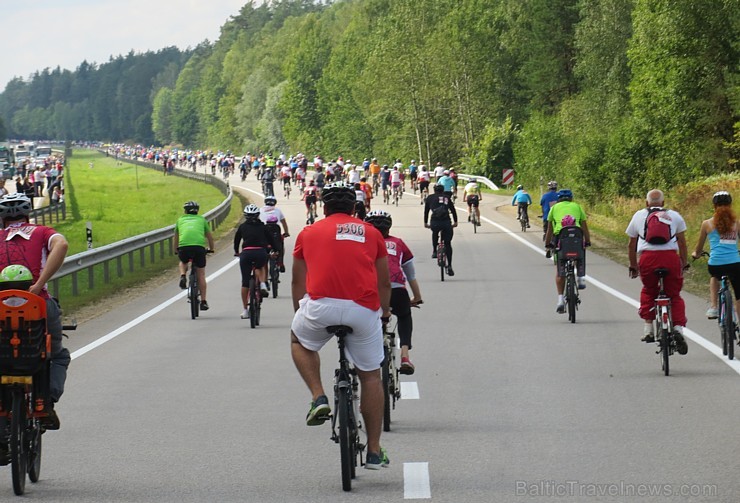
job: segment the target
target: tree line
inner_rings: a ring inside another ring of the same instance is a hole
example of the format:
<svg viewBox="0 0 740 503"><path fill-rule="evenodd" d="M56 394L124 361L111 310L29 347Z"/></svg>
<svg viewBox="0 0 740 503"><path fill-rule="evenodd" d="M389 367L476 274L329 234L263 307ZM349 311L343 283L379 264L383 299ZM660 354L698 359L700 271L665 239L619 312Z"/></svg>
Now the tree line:
<svg viewBox="0 0 740 503"><path fill-rule="evenodd" d="M183 53L173 48L116 58L98 67L84 63L73 72L43 70L27 81L15 79L0 96L0 112L10 136L27 137L85 138L224 150L320 153L327 157L400 159L454 165L499 182L502 168L514 167L519 180L531 185L554 178L590 199L613 195L641 195L651 186L672 187L700 177L735 171L740 155L740 5L735 0L403 0L274 0L257 5L251 0L223 25L219 39Z"/></svg>

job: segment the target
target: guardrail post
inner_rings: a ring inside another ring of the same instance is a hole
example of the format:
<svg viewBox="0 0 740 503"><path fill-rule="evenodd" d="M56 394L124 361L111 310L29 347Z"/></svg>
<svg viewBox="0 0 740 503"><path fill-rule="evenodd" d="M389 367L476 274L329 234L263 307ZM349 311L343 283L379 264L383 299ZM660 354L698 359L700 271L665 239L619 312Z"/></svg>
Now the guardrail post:
<svg viewBox="0 0 740 503"><path fill-rule="evenodd" d="M94 288L94 266L91 266L87 268L88 272L88 288L91 290L95 289Z"/></svg>
<svg viewBox="0 0 740 503"><path fill-rule="evenodd" d="M105 261L103 264L104 279L104 283L106 284L110 283L110 267L109 262Z"/></svg>
<svg viewBox="0 0 740 503"><path fill-rule="evenodd" d="M118 277L122 277L124 273L123 274L122 258L121 256L117 256L116 259L117 273Z"/></svg>

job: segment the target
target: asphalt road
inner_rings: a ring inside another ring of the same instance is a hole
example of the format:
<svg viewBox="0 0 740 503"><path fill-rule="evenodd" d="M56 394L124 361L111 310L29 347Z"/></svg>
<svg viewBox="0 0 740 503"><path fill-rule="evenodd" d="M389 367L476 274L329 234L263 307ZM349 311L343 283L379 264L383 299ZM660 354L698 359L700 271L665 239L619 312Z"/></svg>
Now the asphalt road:
<svg viewBox="0 0 740 503"><path fill-rule="evenodd" d="M261 326L253 331L240 317L239 272L230 246L219 250L208 261L210 310L193 322L174 270L171 281L135 301L81 325L67 343L73 354L65 396L57 407L63 429L46 434L40 483L28 486L26 500L84 502L371 502L429 498L441 502L580 501L740 501L739 364L727 365L717 354L718 328L703 317L706 301L686 294L690 331L689 354L672 358L672 376L663 377L654 347L640 342L642 327L635 308L640 283L628 279L626 269L590 251L588 258L589 281L575 325L555 312L554 269L542 252L539 228L521 234L511 213L495 209L506 199L485 195L482 228L474 235L463 211L453 240L455 277L440 283L429 231L422 227L422 205L410 193L393 209L393 233L405 239L414 253L425 305L414 313L414 376L403 376L405 397L393 412L393 429L381 437L392 464L379 472L359 471L350 496L341 490L338 446L329 440L330 426L306 427L304 420L310 398L289 356L289 327L292 316L288 274L284 275L279 298L264 301ZM290 250L305 218L303 206L294 194L290 201L279 200L291 226ZM338 351L332 341L322 350L324 383L329 390ZM3 469L2 501L13 500L9 469ZM232 184L259 189L253 177L243 184L232 176Z"/></svg>

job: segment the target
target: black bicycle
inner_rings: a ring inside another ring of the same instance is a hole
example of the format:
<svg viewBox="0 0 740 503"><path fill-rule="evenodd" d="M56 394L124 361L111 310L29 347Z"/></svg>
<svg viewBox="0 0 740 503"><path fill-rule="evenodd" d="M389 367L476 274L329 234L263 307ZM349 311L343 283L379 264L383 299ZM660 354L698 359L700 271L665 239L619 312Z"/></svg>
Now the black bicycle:
<svg viewBox="0 0 740 503"><path fill-rule="evenodd" d="M576 314L580 301L579 291L576 274L578 266L578 262L584 258L584 246L582 230L578 227L572 226L562 228L557 241L556 259L562 263L562 272L565 278L564 299L569 320L572 324L576 322ZM560 263L557 267L561 267Z"/></svg>
<svg viewBox="0 0 740 503"><path fill-rule="evenodd" d="M253 329L259 326L260 321L262 298L262 294L259 283L256 276L257 269L253 266L252 267L249 283L248 292L248 305L250 324L251 328Z"/></svg>
<svg viewBox="0 0 740 503"><path fill-rule="evenodd" d="M447 265L446 249L443 238L443 233L444 232L440 231L439 238L436 250L437 256L437 263L440 269L440 273L441 281L445 281L445 272Z"/></svg>
<svg viewBox="0 0 740 503"><path fill-rule="evenodd" d="M190 304L191 319L195 319L199 316L200 298L200 292L197 277L197 268L192 260L190 262L190 271L188 279L188 301Z"/></svg>
<svg viewBox="0 0 740 503"><path fill-rule="evenodd" d="M396 333L397 324L392 329L390 326L390 320L383 322L384 352L384 359L381 368L381 373L384 392L384 407L383 428L386 432L390 431L391 419L391 411L395 409L396 401L400 400L401 396L398 361L398 347Z"/></svg>
<svg viewBox="0 0 740 503"><path fill-rule="evenodd" d="M519 207L521 207L521 211L520 218L519 217L522 232L526 232L527 228L529 228L530 224L529 225L528 209L528 205L524 204L523 204Z"/></svg>
<svg viewBox="0 0 740 503"><path fill-rule="evenodd" d="M277 262L278 258L277 254L269 254L269 273L270 285L272 292L272 297L275 298L278 296L278 292L279 280L280 272L279 267Z"/></svg>
<svg viewBox="0 0 740 503"><path fill-rule="evenodd" d="M342 486L344 491L351 491L352 478L355 478L358 461L362 464L362 452L365 446L360 442L360 434L361 424L358 420L359 416L358 405L359 398L358 391L359 387L357 374L345 354L345 337L353 331L351 327L343 325L327 326L327 332L337 337L339 350L339 368L335 369L334 388L334 413L331 420L332 434L331 439L340 445L340 453Z"/></svg>
<svg viewBox="0 0 740 503"><path fill-rule="evenodd" d="M564 297L568 314L568 318L571 323L576 323L576 312L580 303L575 271L576 270L575 257L569 257L566 253L566 258L565 269L566 273L565 280L565 295Z"/></svg>

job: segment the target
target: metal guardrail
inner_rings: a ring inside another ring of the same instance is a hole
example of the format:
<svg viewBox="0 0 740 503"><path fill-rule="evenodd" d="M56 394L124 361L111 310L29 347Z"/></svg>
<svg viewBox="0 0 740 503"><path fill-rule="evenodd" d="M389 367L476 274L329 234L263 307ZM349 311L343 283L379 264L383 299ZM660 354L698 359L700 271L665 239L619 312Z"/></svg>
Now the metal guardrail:
<svg viewBox="0 0 740 503"><path fill-rule="evenodd" d="M469 180L473 177L477 182L482 183L488 187L493 190L498 190L499 188L497 185L487 178L483 176L477 175L470 175L462 173L458 173L458 177L464 180Z"/></svg>
<svg viewBox="0 0 740 503"><path fill-rule="evenodd" d="M106 284L111 282L111 264L115 261L115 270L118 278L124 276L124 258L126 258L128 272L135 272L137 264L136 256L138 251L138 265L143 268L147 265L147 249L150 264L171 254L174 236L175 224L166 227L67 257L62 266L50 281L51 292L55 296L59 296L59 282L64 277L71 276L71 287L73 296L79 295L79 276L86 270L88 279L87 285L88 289L94 289L95 281L94 267L103 264L103 280ZM218 187L227 197L219 206L203 215L209 222L212 229L216 229L228 216L233 198L232 188L224 181L211 175L174 171L174 175L205 182ZM157 165L140 161L134 163L155 170Z"/></svg>

